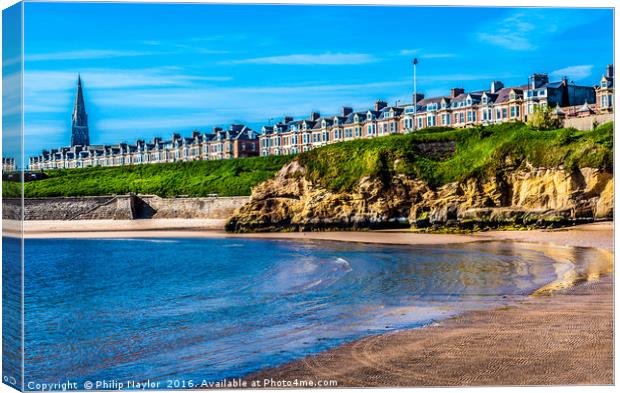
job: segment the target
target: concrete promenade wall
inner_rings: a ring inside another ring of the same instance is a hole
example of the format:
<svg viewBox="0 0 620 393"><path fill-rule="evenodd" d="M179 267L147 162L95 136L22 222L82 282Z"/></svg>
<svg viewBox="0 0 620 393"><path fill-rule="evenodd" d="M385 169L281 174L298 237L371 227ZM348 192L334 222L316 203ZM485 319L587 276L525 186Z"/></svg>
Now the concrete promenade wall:
<svg viewBox="0 0 620 393"><path fill-rule="evenodd" d="M66 197L34 198L24 199L24 216L26 220L68 220L91 219L130 219L134 218L134 207L135 199L131 196L111 196L107 197L97 196L95 197ZM10 216L13 210L19 211L20 199L5 199L3 207L3 218Z"/></svg>
<svg viewBox="0 0 620 393"><path fill-rule="evenodd" d="M155 196L122 195L123 196L61 197L24 199L24 216L26 220L81 220L104 219L126 220L135 219L164 218L183 218L224 219L231 215L235 209L239 208L248 201L250 197L217 197L195 198L162 198ZM20 199L4 198L3 203L3 218L8 219L19 216L20 208Z"/></svg>
<svg viewBox="0 0 620 393"><path fill-rule="evenodd" d="M613 112L609 114L599 114L590 116L582 117L569 118L565 119L563 124L565 128L571 127L575 128L579 130L592 130L595 123L599 125L609 122L614 120Z"/></svg>
<svg viewBox="0 0 620 393"><path fill-rule="evenodd" d="M209 197L187 198L163 198L156 196L139 196L139 199L148 206L144 206L145 211L138 207L138 212L139 218L190 218L213 219L227 219L237 209L249 201L249 197ZM148 211L149 206L152 212Z"/></svg>

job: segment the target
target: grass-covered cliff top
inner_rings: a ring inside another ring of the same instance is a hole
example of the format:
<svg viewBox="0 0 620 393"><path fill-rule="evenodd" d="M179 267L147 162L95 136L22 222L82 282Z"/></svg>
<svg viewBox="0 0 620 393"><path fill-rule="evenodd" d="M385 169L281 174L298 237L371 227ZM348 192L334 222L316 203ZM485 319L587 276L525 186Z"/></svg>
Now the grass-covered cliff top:
<svg viewBox="0 0 620 393"><path fill-rule="evenodd" d="M287 162L292 158L289 157L258 157L215 161L199 161L119 167L98 167L79 169L46 171L47 178L25 183L24 192L26 198L60 196L82 196L124 194L131 192L143 194L151 194L167 197L184 195L193 196L205 196L211 194L227 196L249 195L253 186L271 177ZM3 196L14 196L6 192L8 182L3 181ZM20 192L9 186L9 191Z"/></svg>
<svg viewBox="0 0 620 393"><path fill-rule="evenodd" d="M307 169L308 178L335 191L351 190L362 176L373 175L387 177L399 173L410 175L436 186L473 176L484 176L506 167L522 165L527 162L540 167L593 167L613 171L613 123L605 124L592 131L579 131L571 129L562 129L550 131L533 131L520 122L481 128L459 129L434 128L407 135L398 135L333 144L298 155L298 159ZM248 158L218 161L198 161L194 162L51 171L47 172L48 178L25 183L25 197L73 196L123 194L130 192L159 195L163 197L184 195L197 196L216 194L222 196L249 195L253 186L271 177L293 156ZM444 142L455 141L456 152L447 159L434 159L420 152L416 146L425 142ZM9 196L18 192L18 188L3 181L3 196Z"/></svg>
<svg viewBox="0 0 620 393"><path fill-rule="evenodd" d="M367 140L361 140L332 145L305 153L299 156L300 163L307 168L309 180L319 183L334 191L350 191L361 177L372 175L387 177L398 173L408 175L426 181L434 187L473 176L490 175L503 168L519 166L528 162L537 167L555 167L563 165L568 169L576 167L593 167L613 171L613 123L603 124L593 131L578 131L574 129L561 129L549 131L535 131L520 123L508 123L501 125L463 129L438 128L406 135L397 135ZM456 141L456 152L445 160L437 160L416 152L416 145L425 142L439 142L451 140Z"/></svg>

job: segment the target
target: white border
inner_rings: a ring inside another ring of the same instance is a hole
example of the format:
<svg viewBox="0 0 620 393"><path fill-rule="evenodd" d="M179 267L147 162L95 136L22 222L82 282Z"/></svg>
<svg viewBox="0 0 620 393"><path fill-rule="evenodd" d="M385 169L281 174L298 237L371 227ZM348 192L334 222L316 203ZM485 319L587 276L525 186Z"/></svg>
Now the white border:
<svg viewBox="0 0 620 393"><path fill-rule="evenodd" d="M491 7L551 7L614 8L614 64L618 65L617 58L616 44L618 40L618 29L616 28L615 11L616 2L612 0L522 0L518 1L510 0L440 0L436 1L414 0L317 0L313 1L295 0L280 1L276 0L256 0L250 1L220 0L216 1L208 0L166 0L157 3L249 4L283 4L346 5L364 5L387 6L393 5L408 6L457 6L470 7L474 6ZM483 387L463 388L385 388L380 391L392 392L405 391L435 392L439 389L443 391L470 392L509 392L536 391L540 392L561 393L581 392L585 390L592 391L612 392L616 390L614 386L605 387L597 386L584 387L580 386L546 386L544 387ZM154 3L158 1L138 0L96 1L92 0L62 0L61 2ZM614 330L614 377L617 377L618 363L616 337ZM614 172L618 173L620 156L619 149L615 147L614 152ZM3 9L17 3L17 0L0 0L0 4ZM0 393L16 391L2 383L0 387ZM617 310L614 306L614 328L619 326ZM620 297L614 286L614 304L618 306ZM616 182L614 203L618 206L618 186ZM614 231L614 244L618 244L620 234ZM343 389L324 389L320 391L335 392L343 391ZM355 392L368 391L368 387L364 389L346 389ZM617 125L618 116L615 112L614 120ZM260 390L268 392L282 392L275 390ZM306 390L286 390L298 392L306 392ZM25 2L32 2L40 0L25 0ZM617 278L614 270L614 280ZM2 85L0 80L0 91Z"/></svg>

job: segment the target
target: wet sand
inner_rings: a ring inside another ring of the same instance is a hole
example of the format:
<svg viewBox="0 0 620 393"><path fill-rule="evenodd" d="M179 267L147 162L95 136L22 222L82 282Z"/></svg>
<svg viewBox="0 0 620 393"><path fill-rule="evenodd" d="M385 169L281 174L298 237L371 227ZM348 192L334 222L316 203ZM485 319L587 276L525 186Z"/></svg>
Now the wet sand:
<svg viewBox="0 0 620 393"><path fill-rule="evenodd" d="M549 296L531 297L515 306L488 311L472 312L428 327L368 337L272 370L265 370L247 377L248 380L271 378L275 380L336 380L339 386L435 386L613 384L613 293L612 277L608 277L561 291Z"/></svg>
<svg viewBox="0 0 620 393"><path fill-rule="evenodd" d="M469 386L492 385L609 385L614 383L613 372L613 275L606 275L599 279L538 296L532 296L514 306L485 311L470 312L427 327L367 337L331 350L273 369L264 370L247 377L248 380L270 378L277 380L303 379L308 380L336 380L339 386ZM511 240L571 246L592 246L613 252L613 226L610 222L549 231L507 232L491 232L473 235L481 239Z"/></svg>
<svg viewBox="0 0 620 393"><path fill-rule="evenodd" d="M506 385L613 384L613 275L605 275L595 280L527 299L511 307L467 313L431 326L368 337L274 369L264 370L249 376L246 380L270 378L277 380L336 380L339 386L437 386ZM235 235L218 230L223 223L200 220L146 220L127 222L112 221L25 222L25 237L231 237L349 241L371 243L430 245L496 240L584 247L594 247L606 250L611 258L613 250L613 222L596 223L555 230L511 231L494 231L465 235L421 234L398 231L290 233Z"/></svg>

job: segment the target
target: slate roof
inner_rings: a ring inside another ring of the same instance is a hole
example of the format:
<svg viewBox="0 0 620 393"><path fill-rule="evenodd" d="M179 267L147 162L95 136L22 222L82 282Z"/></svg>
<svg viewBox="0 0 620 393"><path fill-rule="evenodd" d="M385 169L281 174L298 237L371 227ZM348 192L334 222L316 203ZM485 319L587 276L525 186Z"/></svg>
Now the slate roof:
<svg viewBox="0 0 620 393"><path fill-rule="evenodd" d="M353 112L349 114L346 119L345 124L355 124L355 115L357 115L360 123L365 121L367 112Z"/></svg>
<svg viewBox="0 0 620 393"><path fill-rule="evenodd" d="M323 128L322 127L323 120L324 121L325 121L327 126L331 126L333 123L333 117L319 117L321 118L317 119L316 123L313 127L314 130Z"/></svg>
<svg viewBox="0 0 620 393"><path fill-rule="evenodd" d="M510 100L510 92L514 90L517 95L518 96L523 97L523 90L519 88L513 87L507 87L499 90L497 94L497 97L494 102L497 104L498 103L502 103L506 102Z"/></svg>

